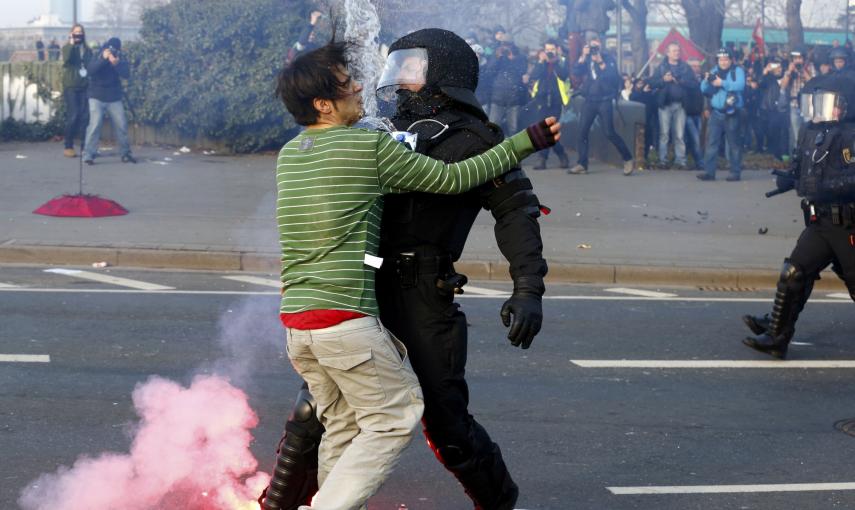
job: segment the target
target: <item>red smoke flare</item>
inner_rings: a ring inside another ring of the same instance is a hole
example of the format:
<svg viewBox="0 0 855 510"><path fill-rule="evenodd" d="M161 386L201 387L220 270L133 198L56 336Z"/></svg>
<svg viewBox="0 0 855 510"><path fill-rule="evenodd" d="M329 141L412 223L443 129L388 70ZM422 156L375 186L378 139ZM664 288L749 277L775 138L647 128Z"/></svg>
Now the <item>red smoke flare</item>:
<svg viewBox="0 0 855 510"><path fill-rule="evenodd" d="M172 381L157 377L137 386L133 394L133 402L141 419L129 454L104 453L95 458L80 457L71 468L62 467L54 474L42 475L23 490L19 503L24 510L257 510L259 506L255 499L269 480L269 475L256 471L257 463L249 448L252 438L250 431L259 421L248 404L246 394L222 378L214 376L198 376L187 389Z"/></svg>

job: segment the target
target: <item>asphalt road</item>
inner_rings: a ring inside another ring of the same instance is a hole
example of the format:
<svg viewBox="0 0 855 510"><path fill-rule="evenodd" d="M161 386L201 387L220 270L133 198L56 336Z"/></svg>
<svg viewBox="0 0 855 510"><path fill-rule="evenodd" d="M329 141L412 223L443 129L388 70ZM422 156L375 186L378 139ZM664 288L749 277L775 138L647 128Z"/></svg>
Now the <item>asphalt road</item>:
<svg viewBox="0 0 855 510"><path fill-rule="evenodd" d="M460 299L471 323L468 373L473 413L500 445L521 491L519 509L800 509L855 508L855 481L851 461L855 439L835 428L835 423L855 417L855 368L791 368L784 362L771 367L681 368L587 367L585 361L656 360L708 362L769 361L739 344L745 333L739 315L768 311L771 294L694 288L634 289L662 293L644 298L604 287L552 286L544 305L546 325L529 352L508 346L498 312L506 286L475 282L476 289ZM128 452L136 416L130 399L133 388L155 374L188 385L194 374L225 370L246 394L260 420L251 449L262 469L269 472L281 428L300 383L284 357L283 333L276 319L278 291L259 282L233 281L218 273L83 269L85 273L45 272L45 267L0 267L0 355L49 355L50 362L0 362L0 509L14 509L21 489L40 475L71 465L82 455L95 456L104 451ZM368 506L372 510L396 510L402 502L411 510L440 510L472 508L456 483L437 463L419 436L407 451L397 471ZM855 360L855 318L850 300L817 293L802 315L791 357L792 362ZM96 282L89 273L134 280ZM139 282L169 287L146 291Z"/></svg>

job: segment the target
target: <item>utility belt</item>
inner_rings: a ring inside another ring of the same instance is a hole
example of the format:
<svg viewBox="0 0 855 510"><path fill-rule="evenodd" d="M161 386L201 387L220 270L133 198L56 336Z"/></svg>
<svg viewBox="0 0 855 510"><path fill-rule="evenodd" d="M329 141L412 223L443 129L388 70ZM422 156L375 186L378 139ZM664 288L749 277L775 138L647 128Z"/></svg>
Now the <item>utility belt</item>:
<svg viewBox="0 0 855 510"><path fill-rule="evenodd" d="M807 225L830 221L834 226L841 226L848 229L855 226L855 203L831 204L820 204L811 202L807 200L802 200L801 206L805 217L805 224Z"/></svg>
<svg viewBox="0 0 855 510"><path fill-rule="evenodd" d="M397 253L390 257L395 274L402 288L412 288L418 285L420 278L426 276L435 276L436 287L449 293L458 294L463 294L463 287L468 281L466 276L455 272L451 256L448 254L431 247L420 247L410 251Z"/></svg>

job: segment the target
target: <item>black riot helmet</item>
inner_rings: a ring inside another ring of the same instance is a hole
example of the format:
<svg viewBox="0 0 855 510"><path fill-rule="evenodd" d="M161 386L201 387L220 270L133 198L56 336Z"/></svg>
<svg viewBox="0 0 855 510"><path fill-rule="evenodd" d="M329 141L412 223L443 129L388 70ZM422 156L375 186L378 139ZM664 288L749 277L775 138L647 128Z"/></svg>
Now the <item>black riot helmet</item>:
<svg viewBox="0 0 855 510"><path fill-rule="evenodd" d="M398 91L408 84L423 85L427 93L439 91L452 100L471 108L480 116L487 118L474 92L478 84L479 66L478 57L466 41L452 32L443 29L431 28L417 31L400 38L391 45L384 69L377 87L378 96L385 100L391 100Z"/></svg>
<svg viewBox="0 0 855 510"><path fill-rule="evenodd" d="M814 123L849 121L855 120L855 79L852 75L841 73L833 73L826 75L820 75L808 81L802 89L800 101L803 120Z"/></svg>

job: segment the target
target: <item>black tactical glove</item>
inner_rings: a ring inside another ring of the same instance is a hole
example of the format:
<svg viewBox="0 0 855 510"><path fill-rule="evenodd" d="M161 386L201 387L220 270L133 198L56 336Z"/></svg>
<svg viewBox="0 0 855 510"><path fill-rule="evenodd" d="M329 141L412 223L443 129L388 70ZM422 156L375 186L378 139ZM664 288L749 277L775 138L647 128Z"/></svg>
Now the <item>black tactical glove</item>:
<svg viewBox="0 0 855 510"><path fill-rule="evenodd" d="M514 279L514 290L512 295L503 305L500 313L504 326L510 327L508 338L513 346L519 346L523 349L528 349L536 335L540 331L543 317L542 310L542 296L545 290L542 276L521 276Z"/></svg>
<svg viewBox="0 0 855 510"><path fill-rule="evenodd" d="M785 192L794 189L796 184L796 178L792 172L780 172L775 174L776 176L776 186L780 192Z"/></svg>

